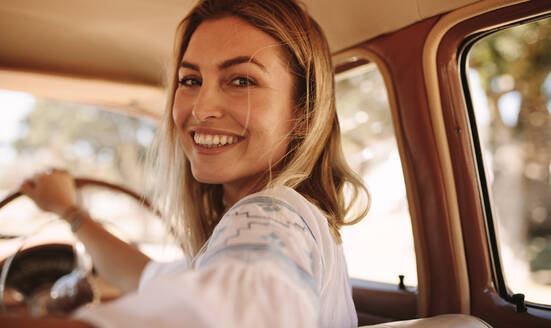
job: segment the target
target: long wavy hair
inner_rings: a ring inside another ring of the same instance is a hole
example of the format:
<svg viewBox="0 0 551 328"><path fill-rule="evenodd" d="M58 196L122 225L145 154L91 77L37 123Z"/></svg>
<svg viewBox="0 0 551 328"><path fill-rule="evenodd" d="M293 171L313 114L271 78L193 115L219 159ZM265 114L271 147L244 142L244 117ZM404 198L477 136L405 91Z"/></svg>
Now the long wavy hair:
<svg viewBox="0 0 551 328"><path fill-rule="evenodd" d="M349 167L342 152L339 123L336 113L334 75L328 43L319 25L310 17L302 6L293 0L203 0L198 3L180 24L177 31L175 51L169 72L167 104L161 123L148 155L147 165L150 179L148 183L152 188L152 199L182 243L185 253L194 257L205 242L224 213L222 185L200 183L193 177L189 160L185 156L178 137L178 128L174 123L172 116L173 99L177 83L177 68L193 33L202 22L229 16L234 16L242 19L280 42L290 64L290 71L295 77L295 123L290 135L287 153L282 159L267 169L261 189L279 186L287 186L294 189L318 207L326 217L332 234L337 242L341 242L339 230L341 226L356 223L366 215L371 201L369 194L361 180Z"/></svg>

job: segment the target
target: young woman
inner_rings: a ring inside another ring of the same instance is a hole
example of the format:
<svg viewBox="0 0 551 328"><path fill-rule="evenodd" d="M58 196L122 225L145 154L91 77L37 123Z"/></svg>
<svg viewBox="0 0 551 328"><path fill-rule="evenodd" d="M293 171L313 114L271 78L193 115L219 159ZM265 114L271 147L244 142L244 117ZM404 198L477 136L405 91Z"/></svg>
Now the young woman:
<svg viewBox="0 0 551 328"><path fill-rule="evenodd" d="M250 327L355 327L357 321L339 233L341 225L355 223L365 215L369 201L367 191L347 166L341 150L339 126L335 110L333 71L328 45L319 25L293 0L206 0L200 2L183 21L179 28L173 73L169 90L171 97L150 154L155 202L183 243L188 258L172 263L156 263L106 232L76 203L73 179L67 172L53 170L24 181L21 190L45 210L55 212L70 223L74 232L86 246L100 272L128 294L117 301L77 311L72 320L63 325L91 325L101 327Z"/></svg>

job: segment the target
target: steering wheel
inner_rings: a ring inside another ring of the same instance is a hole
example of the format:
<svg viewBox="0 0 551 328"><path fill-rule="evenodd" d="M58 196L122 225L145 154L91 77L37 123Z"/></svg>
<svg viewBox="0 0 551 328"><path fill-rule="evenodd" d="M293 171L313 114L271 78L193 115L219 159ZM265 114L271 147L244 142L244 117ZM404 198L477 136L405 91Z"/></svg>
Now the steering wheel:
<svg viewBox="0 0 551 328"><path fill-rule="evenodd" d="M81 244L77 242L76 246L64 244L49 244L41 245L22 250L18 249L14 254L0 262L1 273L0 278L0 310L6 311L5 296L8 289L15 294L15 298L19 300L15 306L10 306L11 311L23 312L32 316L37 316L45 314L68 314L80 306L93 301L97 293L95 293L92 281L91 263ZM154 214L161 216L152 207L146 198L122 186L98 180L86 178L75 178L75 184L77 189L87 186L96 186L116 191L128 195ZM0 201L0 210L13 201L23 195L21 192L13 192ZM82 262L89 261L88 270L84 270Z"/></svg>

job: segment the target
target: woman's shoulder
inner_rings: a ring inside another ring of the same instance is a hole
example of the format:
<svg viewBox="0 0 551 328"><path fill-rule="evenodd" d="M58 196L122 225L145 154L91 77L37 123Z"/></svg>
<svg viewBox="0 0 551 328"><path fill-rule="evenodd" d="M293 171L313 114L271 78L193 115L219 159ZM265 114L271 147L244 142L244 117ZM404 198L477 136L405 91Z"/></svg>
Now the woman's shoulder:
<svg viewBox="0 0 551 328"><path fill-rule="evenodd" d="M232 208L241 207L250 204L255 204L263 206L266 210L274 210L276 211L283 208L299 215L308 214L312 214L325 218L319 209L298 192L291 188L286 186L277 186L272 188L268 188L258 192L248 195L235 204Z"/></svg>
<svg viewBox="0 0 551 328"><path fill-rule="evenodd" d="M326 217L323 214L318 208L302 195L290 187L284 186L276 186L278 187L268 188L245 197L235 204L228 212L228 214L249 210L254 207L261 212L272 217L283 219L287 219L294 216L298 221L302 222L316 240L326 240L330 234Z"/></svg>

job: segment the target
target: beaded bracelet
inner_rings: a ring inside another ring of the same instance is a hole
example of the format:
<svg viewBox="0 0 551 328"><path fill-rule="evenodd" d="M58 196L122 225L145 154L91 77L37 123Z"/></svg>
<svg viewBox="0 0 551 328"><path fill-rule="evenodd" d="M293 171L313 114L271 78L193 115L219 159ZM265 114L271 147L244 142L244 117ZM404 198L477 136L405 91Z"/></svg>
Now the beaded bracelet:
<svg viewBox="0 0 551 328"><path fill-rule="evenodd" d="M71 229L71 230L75 234L81 225L83 220L88 216L88 212L78 206L73 206L62 215L61 217L68 222L69 222Z"/></svg>

